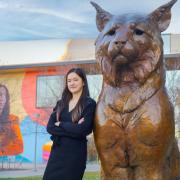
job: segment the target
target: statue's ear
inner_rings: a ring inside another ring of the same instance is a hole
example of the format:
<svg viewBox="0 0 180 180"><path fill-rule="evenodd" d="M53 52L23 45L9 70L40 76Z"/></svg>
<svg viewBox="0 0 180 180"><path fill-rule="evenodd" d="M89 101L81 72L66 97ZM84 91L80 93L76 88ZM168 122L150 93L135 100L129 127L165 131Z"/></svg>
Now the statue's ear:
<svg viewBox="0 0 180 180"><path fill-rule="evenodd" d="M149 16L152 20L157 22L158 24L158 25L160 32L165 31L168 27L170 23L171 17L171 10L172 6L176 3L177 0L171 0L170 2L166 4L161 6L151 13Z"/></svg>
<svg viewBox="0 0 180 180"><path fill-rule="evenodd" d="M95 8L97 13L96 16L96 23L97 27L100 32L102 31L106 24L110 19L112 16L110 13L102 9L99 5L94 2L91 2L91 3L94 7Z"/></svg>

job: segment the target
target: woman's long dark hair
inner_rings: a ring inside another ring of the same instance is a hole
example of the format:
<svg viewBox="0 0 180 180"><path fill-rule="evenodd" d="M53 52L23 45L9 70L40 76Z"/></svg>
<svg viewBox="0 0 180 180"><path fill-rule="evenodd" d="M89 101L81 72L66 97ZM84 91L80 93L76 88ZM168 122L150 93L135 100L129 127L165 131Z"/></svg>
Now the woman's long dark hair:
<svg viewBox="0 0 180 180"><path fill-rule="evenodd" d="M6 86L1 84L0 83L0 88L4 88L5 90L6 101L1 114L0 115L0 121L2 122L10 120L9 119L9 113L10 109L9 100L9 92Z"/></svg>
<svg viewBox="0 0 180 180"><path fill-rule="evenodd" d="M65 107L65 106L69 106L69 103L72 98L72 93L69 91L67 83L67 78L70 73L76 73L82 80L84 84L83 87L82 93L75 107L72 111L72 121L74 122L78 122L80 120L82 111L83 111L84 107L84 101L87 96L89 96L89 90L86 75L83 69L79 68L73 68L69 70L65 77L65 87L62 94L62 97L59 103L58 102L57 111L57 118L58 122L60 119L60 115L62 111Z"/></svg>

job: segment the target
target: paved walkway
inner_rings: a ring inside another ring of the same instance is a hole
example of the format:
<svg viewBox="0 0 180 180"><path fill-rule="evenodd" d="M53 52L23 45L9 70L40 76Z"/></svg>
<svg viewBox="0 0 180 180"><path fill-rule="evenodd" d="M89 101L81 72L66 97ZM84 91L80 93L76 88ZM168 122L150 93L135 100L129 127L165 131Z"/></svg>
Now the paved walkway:
<svg viewBox="0 0 180 180"><path fill-rule="evenodd" d="M11 169L7 168L2 170L1 168L0 171L0 178L8 178L23 177L38 176L43 175L45 169L45 165L43 164L39 164L36 166L36 170L33 165L34 164L22 164L21 168L20 169L16 169L12 168ZM87 164L86 171L89 172L99 171L100 170L100 166L97 164Z"/></svg>

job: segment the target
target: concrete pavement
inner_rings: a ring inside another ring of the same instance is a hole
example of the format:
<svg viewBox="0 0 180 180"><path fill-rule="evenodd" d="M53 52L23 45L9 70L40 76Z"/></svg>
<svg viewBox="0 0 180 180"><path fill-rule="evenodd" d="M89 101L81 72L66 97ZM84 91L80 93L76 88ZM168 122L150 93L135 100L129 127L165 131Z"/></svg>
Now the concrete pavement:
<svg viewBox="0 0 180 180"><path fill-rule="evenodd" d="M4 169L0 169L0 178L11 178L24 177L39 176L43 175L46 165L44 164L37 164L36 169L33 164L22 164L22 166L21 167L17 169L18 168L11 168L7 167L9 168L4 167ZM88 163L86 167L86 171L88 172L92 172L99 171L100 169L100 165L98 164L92 164Z"/></svg>

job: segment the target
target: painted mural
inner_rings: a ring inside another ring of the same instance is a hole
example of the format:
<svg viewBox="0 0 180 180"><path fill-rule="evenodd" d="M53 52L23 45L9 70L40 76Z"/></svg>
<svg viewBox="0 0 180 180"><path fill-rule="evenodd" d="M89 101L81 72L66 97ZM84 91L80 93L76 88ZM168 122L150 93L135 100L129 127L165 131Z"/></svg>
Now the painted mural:
<svg viewBox="0 0 180 180"><path fill-rule="evenodd" d="M43 145L50 140L49 135L46 131L46 125L50 114L52 110L52 107L42 108L36 108L36 96L37 90L36 83L38 75L50 75L57 74L57 72L53 72L48 72L42 73L38 72L33 72L9 73L1 74L0 79L0 161L4 160L8 160L9 156L16 157L13 159L23 162L28 162L30 163L34 161L34 152L36 147L36 151L37 156L36 158L38 163L44 162L43 155ZM37 138L35 145L35 137Z"/></svg>
<svg viewBox="0 0 180 180"><path fill-rule="evenodd" d="M46 163L48 159L52 143L50 139L50 135L47 133L46 128L49 116L56 102L60 97L62 89L63 89L64 75L69 69L75 66L74 64L72 65L64 66L52 69L49 69L41 71L33 70L35 71L28 71L24 70L19 72L14 73L10 72L0 74L0 143L0 162L8 160L10 157L14 157L14 161L19 161L25 163L33 163L35 156L35 149L36 151L36 159L37 163ZM93 98L97 100L97 96L100 91L102 82L102 78L99 74L95 79L93 75L88 75L89 83L91 87L97 87L97 84L99 84L99 89L90 88L91 93ZM49 101L53 99L53 103ZM98 82L95 81L96 78Z"/></svg>

